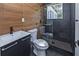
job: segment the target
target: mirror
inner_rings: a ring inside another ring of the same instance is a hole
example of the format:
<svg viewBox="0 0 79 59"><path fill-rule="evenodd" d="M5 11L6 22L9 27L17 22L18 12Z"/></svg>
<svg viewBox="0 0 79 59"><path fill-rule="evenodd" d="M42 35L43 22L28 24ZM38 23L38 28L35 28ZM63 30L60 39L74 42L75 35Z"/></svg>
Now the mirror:
<svg viewBox="0 0 79 59"><path fill-rule="evenodd" d="M48 4L47 7L47 19L63 19L63 4L61 3L51 3L53 4Z"/></svg>

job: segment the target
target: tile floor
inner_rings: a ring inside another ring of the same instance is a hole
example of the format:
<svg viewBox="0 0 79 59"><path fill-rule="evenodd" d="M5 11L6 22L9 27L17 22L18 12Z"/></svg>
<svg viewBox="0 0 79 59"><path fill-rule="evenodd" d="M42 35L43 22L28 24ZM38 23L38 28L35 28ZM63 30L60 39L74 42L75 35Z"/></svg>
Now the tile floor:
<svg viewBox="0 0 79 59"><path fill-rule="evenodd" d="M51 48L48 48L47 51L46 55L49 56L61 56L63 55L59 53ZM30 56L35 56L35 55L32 51Z"/></svg>

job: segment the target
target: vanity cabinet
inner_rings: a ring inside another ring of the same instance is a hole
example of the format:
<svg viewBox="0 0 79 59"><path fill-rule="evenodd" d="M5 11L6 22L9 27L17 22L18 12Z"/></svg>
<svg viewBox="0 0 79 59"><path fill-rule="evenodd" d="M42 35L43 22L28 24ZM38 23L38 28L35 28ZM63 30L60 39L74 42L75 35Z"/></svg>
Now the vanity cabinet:
<svg viewBox="0 0 79 59"><path fill-rule="evenodd" d="M17 40L6 45L1 47L1 56L29 56L30 54L30 48L31 50L30 46L31 48L30 43L30 35L26 36Z"/></svg>

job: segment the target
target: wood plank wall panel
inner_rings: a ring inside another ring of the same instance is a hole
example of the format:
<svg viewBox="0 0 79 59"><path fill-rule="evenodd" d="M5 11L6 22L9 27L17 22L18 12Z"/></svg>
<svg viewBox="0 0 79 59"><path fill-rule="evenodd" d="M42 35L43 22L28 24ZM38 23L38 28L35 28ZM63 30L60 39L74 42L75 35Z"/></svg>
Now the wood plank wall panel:
<svg viewBox="0 0 79 59"><path fill-rule="evenodd" d="M3 9L3 4L0 4L0 18L2 21L3 17L3 11L2 13Z"/></svg>
<svg viewBox="0 0 79 59"><path fill-rule="evenodd" d="M24 17L26 21L25 24L27 21L27 25L23 26L26 27L28 30L30 26L30 28L33 28L37 25L35 24L39 24L40 20L40 18L38 18L38 14L40 17L40 12L36 10L37 7L40 8L38 4L31 4L33 5L29 4L24 4L24 7L26 7L24 10ZM30 7L30 11L29 9ZM28 16L27 14L28 12ZM27 7L27 5L28 5L28 6ZM32 11L31 12L31 10L32 10ZM31 16L30 17L30 15L31 15ZM28 26L29 26L29 27L28 28Z"/></svg>
<svg viewBox="0 0 79 59"><path fill-rule="evenodd" d="M10 26L13 26L14 30L15 31L22 30L26 30L31 29L35 27L37 26L35 25L39 26L40 24L40 20L41 18L40 13L41 15L40 8L40 4L21 4L13 3L15 4L8 3L4 3L6 4L0 4L0 35L4 34L9 33L10 28L9 30ZM23 24L21 21L23 16L25 20L25 21Z"/></svg>

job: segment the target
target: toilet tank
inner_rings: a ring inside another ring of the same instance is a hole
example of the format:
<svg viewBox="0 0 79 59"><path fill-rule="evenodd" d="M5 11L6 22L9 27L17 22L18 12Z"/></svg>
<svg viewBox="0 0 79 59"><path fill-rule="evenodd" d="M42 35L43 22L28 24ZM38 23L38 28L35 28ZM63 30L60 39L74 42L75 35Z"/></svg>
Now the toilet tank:
<svg viewBox="0 0 79 59"><path fill-rule="evenodd" d="M33 42L37 40L37 29L35 28L36 29L32 29L27 32L31 33L31 41Z"/></svg>

